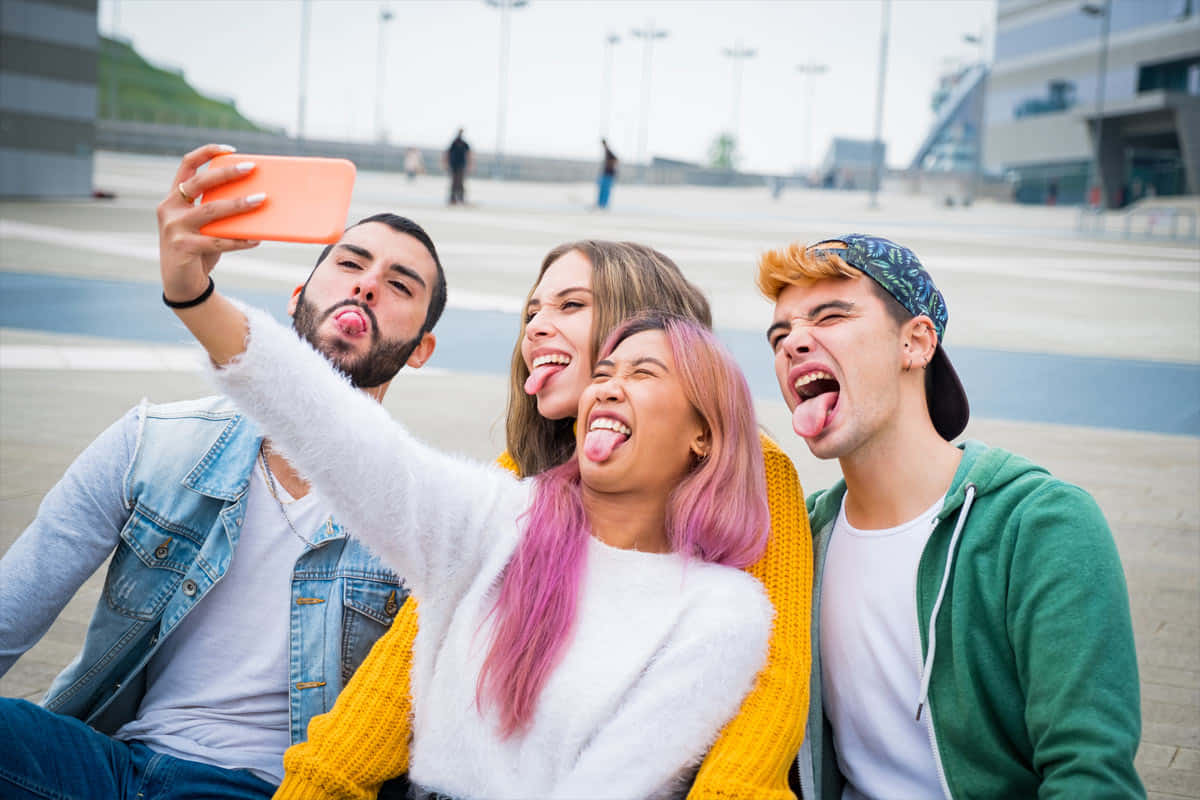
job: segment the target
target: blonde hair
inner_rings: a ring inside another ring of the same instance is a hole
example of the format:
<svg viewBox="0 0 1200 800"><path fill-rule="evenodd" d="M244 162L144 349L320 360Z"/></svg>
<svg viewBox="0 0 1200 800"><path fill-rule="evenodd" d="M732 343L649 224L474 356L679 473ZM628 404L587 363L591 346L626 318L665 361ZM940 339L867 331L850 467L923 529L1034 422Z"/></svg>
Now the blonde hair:
<svg viewBox="0 0 1200 800"><path fill-rule="evenodd" d="M589 260L592 270L593 318L589 357L593 363L605 338L624 320L640 312L651 310L660 311L692 320L711 329L711 310L701 291L684 277L676 264L668 257L655 249L637 243L593 240L583 240L558 245L544 257L537 279L527 296L527 301L549 267L567 252L577 251ZM525 394L524 383L530 373L520 352L526 324L522 314L522 322L511 360L509 397L506 418L506 447L523 476L532 476L566 461L574 451L573 418L550 420L537 413L536 397Z"/></svg>

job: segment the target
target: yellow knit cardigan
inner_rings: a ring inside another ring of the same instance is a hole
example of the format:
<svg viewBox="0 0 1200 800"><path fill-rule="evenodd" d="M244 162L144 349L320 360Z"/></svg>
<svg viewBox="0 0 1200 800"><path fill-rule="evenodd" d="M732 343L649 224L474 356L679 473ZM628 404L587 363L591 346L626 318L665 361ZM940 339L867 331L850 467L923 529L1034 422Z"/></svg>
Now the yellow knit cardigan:
<svg viewBox="0 0 1200 800"><path fill-rule="evenodd" d="M762 582L776 610L766 663L737 715L725 727L700 768L687 800L793 800L787 777L803 738L807 711L811 652L809 634L812 576L811 535L800 484L790 459L768 436L761 435L772 530L764 556L746 571ZM307 741L290 747L284 755L285 778L274 798L376 798L382 782L408 771L411 727L410 671L412 646L418 627L416 603L411 597L398 614L388 632L377 642L327 714L312 718ZM515 473L519 470L506 452L497 461Z"/></svg>

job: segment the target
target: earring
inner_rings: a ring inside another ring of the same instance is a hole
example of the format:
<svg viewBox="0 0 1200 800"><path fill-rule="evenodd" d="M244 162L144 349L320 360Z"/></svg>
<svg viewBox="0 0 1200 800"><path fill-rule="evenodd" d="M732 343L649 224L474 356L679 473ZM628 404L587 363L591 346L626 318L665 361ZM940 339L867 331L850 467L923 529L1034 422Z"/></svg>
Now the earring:
<svg viewBox="0 0 1200 800"><path fill-rule="evenodd" d="M907 361L903 371L907 373L911 370L912 362L911 356Z"/></svg>

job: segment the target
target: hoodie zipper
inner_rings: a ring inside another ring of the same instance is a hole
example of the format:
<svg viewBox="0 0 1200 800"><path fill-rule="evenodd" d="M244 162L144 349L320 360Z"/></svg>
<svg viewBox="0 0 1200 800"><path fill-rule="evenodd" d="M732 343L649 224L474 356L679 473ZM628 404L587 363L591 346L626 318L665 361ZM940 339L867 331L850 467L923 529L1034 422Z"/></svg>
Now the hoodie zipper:
<svg viewBox="0 0 1200 800"><path fill-rule="evenodd" d="M944 571L937 598L930 616L927 638L933 651L926 655L921 653L920 612L917 594L920 563L919 558L914 581L914 607L917 619L916 642L921 689L915 718L920 721L922 713L927 714L925 722L940 785L947 800L953 800L945 775L933 723L931 702L928 697L928 688L932 667L932 657L936 652L936 621L950 573L961 533L976 493L976 486L970 482L965 488L965 496L948 549ZM935 530L939 522L936 517L933 523Z"/></svg>

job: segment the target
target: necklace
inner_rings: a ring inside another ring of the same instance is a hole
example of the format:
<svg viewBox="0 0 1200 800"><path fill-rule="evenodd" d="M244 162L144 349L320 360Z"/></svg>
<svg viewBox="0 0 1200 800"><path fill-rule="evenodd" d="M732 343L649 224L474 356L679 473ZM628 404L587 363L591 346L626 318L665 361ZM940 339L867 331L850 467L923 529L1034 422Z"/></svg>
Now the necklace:
<svg viewBox="0 0 1200 800"><path fill-rule="evenodd" d="M288 527L295 537L303 543L307 552L315 547L312 541L300 534L287 513L285 506L278 493L276 486L276 480L270 467L267 455L268 448L265 441L259 452L260 461L264 471L269 492L275 500L280 511Z"/></svg>

